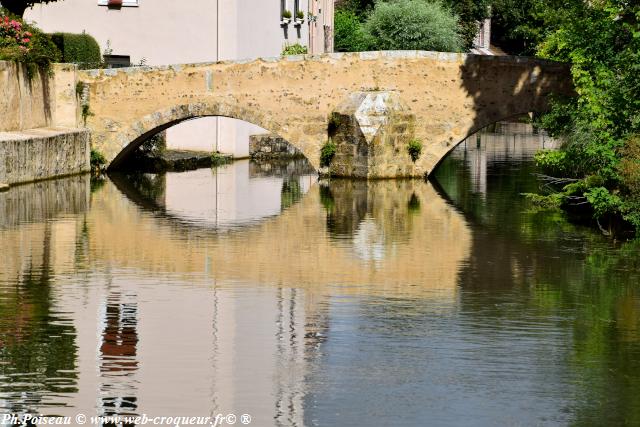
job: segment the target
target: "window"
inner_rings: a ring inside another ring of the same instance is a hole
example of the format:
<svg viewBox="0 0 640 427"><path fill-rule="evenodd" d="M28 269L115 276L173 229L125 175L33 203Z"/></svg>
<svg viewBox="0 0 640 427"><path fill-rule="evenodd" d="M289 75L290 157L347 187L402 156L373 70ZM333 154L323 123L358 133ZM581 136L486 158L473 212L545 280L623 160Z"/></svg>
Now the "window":
<svg viewBox="0 0 640 427"><path fill-rule="evenodd" d="M131 63L130 56L122 55L104 55L104 60L108 68L119 68L130 67Z"/></svg>
<svg viewBox="0 0 640 427"><path fill-rule="evenodd" d="M286 0L280 0L280 6L281 4L280 11L280 17L282 17L284 12L286 9Z"/></svg>
<svg viewBox="0 0 640 427"><path fill-rule="evenodd" d="M98 0L98 5L100 6L123 7L138 7L139 5L139 0Z"/></svg>
<svg viewBox="0 0 640 427"><path fill-rule="evenodd" d="M297 18L298 12L300 9L299 0L294 0L294 6L293 17L296 18Z"/></svg>

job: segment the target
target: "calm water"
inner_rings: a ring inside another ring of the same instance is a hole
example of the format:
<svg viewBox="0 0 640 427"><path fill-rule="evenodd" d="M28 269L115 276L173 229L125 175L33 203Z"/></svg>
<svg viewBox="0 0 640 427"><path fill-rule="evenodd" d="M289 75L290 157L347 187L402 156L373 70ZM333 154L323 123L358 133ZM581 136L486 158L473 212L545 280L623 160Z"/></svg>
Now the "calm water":
<svg viewBox="0 0 640 427"><path fill-rule="evenodd" d="M435 426L640 425L640 245L611 243L591 230L570 224L560 212L533 210L519 194L537 190L530 157L544 143L538 136L484 135L479 149L473 136L440 165L433 181L319 181L302 162L257 165L244 160L219 169L161 175L117 176L93 185L86 176L15 187L0 196L0 413L37 413L63 415L147 414L151 416L250 414L254 426Z"/></svg>

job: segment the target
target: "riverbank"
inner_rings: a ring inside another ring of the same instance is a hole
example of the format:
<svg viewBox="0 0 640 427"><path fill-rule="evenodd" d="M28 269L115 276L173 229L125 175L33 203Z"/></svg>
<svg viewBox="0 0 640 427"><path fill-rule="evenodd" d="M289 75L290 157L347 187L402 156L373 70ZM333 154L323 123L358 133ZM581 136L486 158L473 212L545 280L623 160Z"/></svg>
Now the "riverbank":
<svg viewBox="0 0 640 427"><path fill-rule="evenodd" d="M156 152L146 153L141 151L137 152L118 169L125 170L133 170L150 173L171 172L187 171L202 168L208 168L213 166L225 164L233 161L233 156L220 153L214 153L203 151L177 150L161 150Z"/></svg>

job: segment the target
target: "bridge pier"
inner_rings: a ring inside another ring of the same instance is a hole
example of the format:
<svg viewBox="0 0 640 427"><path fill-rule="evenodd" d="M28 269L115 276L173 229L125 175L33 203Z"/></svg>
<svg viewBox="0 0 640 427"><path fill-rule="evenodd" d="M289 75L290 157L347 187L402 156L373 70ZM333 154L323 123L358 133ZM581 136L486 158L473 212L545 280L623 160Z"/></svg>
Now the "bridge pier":
<svg viewBox="0 0 640 427"><path fill-rule="evenodd" d="M415 116L395 92L387 91L354 92L331 114L329 122L329 139L336 147L336 153L329 166L330 176L369 179L413 177L422 177L427 173L410 155L408 151L409 142L415 138Z"/></svg>

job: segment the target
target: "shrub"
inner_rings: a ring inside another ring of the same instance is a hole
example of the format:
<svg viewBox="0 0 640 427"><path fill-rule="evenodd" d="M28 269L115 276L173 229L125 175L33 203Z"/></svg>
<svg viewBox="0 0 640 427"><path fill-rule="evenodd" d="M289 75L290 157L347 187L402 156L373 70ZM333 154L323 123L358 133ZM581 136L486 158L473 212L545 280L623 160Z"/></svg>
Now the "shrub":
<svg viewBox="0 0 640 427"><path fill-rule="evenodd" d="M142 143L138 148L141 152L148 156L154 156L162 154L166 149L166 132L162 131L152 136Z"/></svg>
<svg viewBox="0 0 640 427"><path fill-rule="evenodd" d="M298 43L291 45L285 45L281 54L282 55L284 56L289 55L296 55L307 54L308 50L306 46L301 45Z"/></svg>
<svg viewBox="0 0 640 427"><path fill-rule="evenodd" d="M554 150L541 150L535 154L534 158L536 166L546 173L552 175L564 175L565 171L566 152Z"/></svg>
<svg viewBox="0 0 640 427"><path fill-rule="evenodd" d="M412 139L407 145L407 150L413 162L416 162L419 158L422 152L423 145L421 141L416 139Z"/></svg>
<svg viewBox="0 0 640 427"><path fill-rule="evenodd" d="M635 198L640 200L640 136L634 136L627 140L621 152L622 157L618 166L618 169L622 185L629 194Z"/></svg>
<svg viewBox="0 0 640 427"><path fill-rule="evenodd" d="M323 167L328 167L333 159L336 153L337 148L335 143L331 139L321 148L320 159L320 165Z"/></svg>
<svg viewBox="0 0 640 427"><path fill-rule="evenodd" d="M62 53L62 62L77 64L80 69L100 68L102 63L102 58L100 48L96 40L91 36L83 32L82 34L62 33L55 33L51 35L53 41Z"/></svg>
<svg viewBox="0 0 640 427"><path fill-rule="evenodd" d="M610 191L603 187L596 187L591 189L584 194L594 210L594 215L596 219L602 217L606 214L617 212L620 209L622 202L618 195L610 193Z"/></svg>
<svg viewBox="0 0 640 427"><path fill-rule="evenodd" d="M361 23L356 14L351 11L343 11L339 10L335 12L334 25L334 49L339 52L355 52L368 50L369 43Z"/></svg>
<svg viewBox="0 0 640 427"><path fill-rule="evenodd" d="M439 3L432 3L421 0L399 0L391 2L378 2L364 25L367 35L371 40L372 48L380 50L425 50L458 52L462 50L462 41L457 32L458 28L457 18L447 9Z"/></svg>
<svg viewBox="0 0 640 427"><path fill-rule="evenodd" d="M303 11L302 10L298 10L296 13L296 19L301 20L303 20L305 16Z"/></svg>
<svg viewBox="0 0 640 427"><path fill-rule="evenodd" d="M292 14L291 11L287 10L284 10L282 13L282 18L285 19L290 19L292 18Z"/></svg>
<svg viewBox="0 0 640 427"><path fill-rule="evenodd" d="M106 159L103 154L96 149L92 148L90 152L90 161L91 171L94 173L99 173L103 170L106 163Z"/></svg>
<svg viewBox="0 0 640 427"><path fill-rule="evenodd" d="M61 54L49 37L38 29L23 22L22 19L9 15L4 9L0 9L0 60L8 60L27 64L28 76L33 76L37 68L47 71L50 69L50 64L59 60Z"/></svg>

